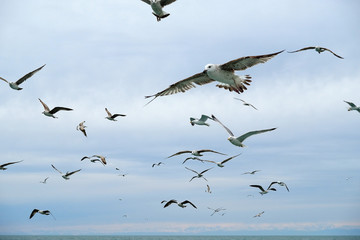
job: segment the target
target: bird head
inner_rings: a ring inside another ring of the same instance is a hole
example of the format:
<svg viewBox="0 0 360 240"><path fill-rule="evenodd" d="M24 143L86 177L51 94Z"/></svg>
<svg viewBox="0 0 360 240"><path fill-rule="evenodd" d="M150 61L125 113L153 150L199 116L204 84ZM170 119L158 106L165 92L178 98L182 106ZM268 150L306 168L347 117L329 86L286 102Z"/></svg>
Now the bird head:
<svg viewBox="0 0 360 240"><path fill-rule="evenodd" d="M210 71L215 71L216 67L216 65L214 64L207 64L205 67L204 71L203 72L203 73L207 73L208 71L212 72Z"/></svg>

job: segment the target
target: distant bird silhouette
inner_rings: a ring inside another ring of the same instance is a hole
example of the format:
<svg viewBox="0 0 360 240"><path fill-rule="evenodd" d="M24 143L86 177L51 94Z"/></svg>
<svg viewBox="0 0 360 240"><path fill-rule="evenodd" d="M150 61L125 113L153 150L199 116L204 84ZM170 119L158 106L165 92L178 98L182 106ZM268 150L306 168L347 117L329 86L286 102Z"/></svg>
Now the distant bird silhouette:
<svg viewBox="0 0 360 240"><path fill-rule="evenodd" d="M51 215L55 220L55 218L52 213L48 210L44 210L34 209L31 213L29 219L30 219L37 213L44 215Z"/></svg>
<svg viewBox="0 0 360 240"><path fill-rule="evenodd" d="M48 179L50 178L48 177L47 177L42 181L40 181L40 183L46 184Z"/></svg>
<svg viewBox="0 0 360 240"><path fill-rule="evenodd" d="M150 5L153 11L153 14L156 18L158 22L162 20L161 19L168 17L170 14L164 11L163 8L164 7L176 1L177 0L141 0L144 2Z"/></svg>
<svg viewBox="0 0 360 240"><path fill-rule="evenodd" d="M204 149L200 150L186 150L178 152L166 158L170 158L174 156L182 154L189 153L195 156L204 156L201 154L205 152L209 152L216 153L222 155L226 155L226 154L218 152L208 149Z"/></svg>
<svg viewBox="0 0 360 240"><path fill-rule="evenodd" d="M243 143L244 140L253 135L262 133L275 130L276 128L267 129L261 130L257 130L248 132L238 137L235 137L234 134L213 115L212 114L212 118L225 128L225 129L230 135L228 138L228 139L233 145L241 147L245 147L245 145Z"/></svg>
<svg viewBox="0 0 360 240"><path fill-rule="evenodd" d="M197 157L189 157L185 159L182 164L183 164L189 160L196 160L202 162L203 164L206 160L201 159Z"/></svg>
<svg viewBox="0 0 360 240"><path fill-rule="evenodd" d="M180 202L176 201L178 200L173 199L171 200L166 202L165 200L166 204L164 205L164 209L165 208L174 203L176 203L179 207L184 208L186 207L186 204L190 204L192 207L197 208L193 203L188 200L187 200ZM163 200L162 204L164 202Z"/></svg>
<svg viewBox="0 0 360 240"><path fill-rule="evenodd" d="M222 211L227 210L223 208L219 208L215 209L209 207L207 208L213 211L213 213L209 216L213 216L214 214L219 212Z"/></svg>
<svg viewBox="0 0 360 240"><path fill-rule="evenodd" d="M212 192L209 185L207 185L207 189L204 191L210 193L211 195Z"/></svg>
<svg viewBox="0 0 360 240"><path fill-rule="evenodd" d="M255 170L253 171L249 172L245 172L241 175L247 174L249 174L253 175L257 172L262 171L260 170Z"/></svg>
<svg viewBox="0 0 360 240"><path fill-rule="evenodd" d="M195 178L202 178L206 180L207 181L208 181L203 175L204 173L212 169L212 168L207 169L199 173L196 171L189 168L185 167L186 169L195 173L196 174L198 175L192 177L189 182L193 180Z"/></svg>
<svg viewBox="0 0 360 240"><path fill-rule="evenodd" d="M21 78L19 79L15 82L10 82L5 79L1 77L0 78L2 80L8 83L11 88L15 90L21 90L24 88L21 88L18 86L29 78L33 76L36 72L40 71L45 65L44 63L44 65L33 71L28 73Z"/></svg>
<svg viewBox="0 0 360 240"><path fill-rule="evenodd" d="M264 211L263 211L259 213L252 217L256 218L254 217L260 217L263 213L264 215Z"/></svg>
<svg viewBox="0 0 360 240"><path fill-rule="evenodd" d="M24 161L22 160L20 161L10 162L0 165L0 170L5 170L8 168L5 168L6 166L18 163Z"/></svg>
<svg viewBox="0 0 360 240"><path fill-rule="evenodd" d="M243 105L248 106L250 106L256 110L258 110L255 106L247 102L246 102L243 100L239 98L234 97L234 99L239 100L243 102Z"/></svg>
<svg viewBox="0 0 360 240"><path fill-rule="evenodd" d="M271 183L269 187L270 188L273 184L277 184L281 186L285 186L285 187L289 193L289 189L288 186L283 182L279 181L275 181Z"/></svg>
<svg viewBox="0 0 360 240"><path fill-rule="evenodd" d="M39 100L43 106L44 107L44 111L42 113L46 116L54 118L58 118L54 116L54 114L61 110L68 111L72 111L73 109L65 107L56 107L51 110L49 108L39 97Z"/></svg>
<svg viewBox="0 0 360 240"><path fill-rule="evenodd" d="M343 102L347 102L345 103L349 104L350 108L349 106L348 111L355 111L353 110L360 112L360 106L356 106L354 103L346 101Z"/></svg>
<svg viewBox="0 0 360 240"><path fill-rule="evenodd" d="M82 132L85 136L86 138L87 136L87 132L86 134L85 128L88 127L84 125L85 121L83 121L80 123L79 124L76 128L78 130Z"/></svg>
<svg viewBox="0 0 360 240"><path fill-rule="evenodd" d="M250 185L250 187L255 187L260 189L261 191L262 192L258 192L262 195L266 194L270 191L268 190L276 191L276 190L275 188L271 188L271 183L268 188L265 190L262 186L258 185Z"/></svg>
<svg viewBox="0 0 360 240"><path fill-rule="evenodd" d="M152 164L152 167L159 166L162 164L165 164L162 162L158 162L160 163L156 163Z"/></svg>
<svg viewBox="0 0 360 240"><path fill-rule="evenodd" d="M212 118L206 115L201 115L200 119L196 118L190 117L190 123L192 126L196 125L200 125L211 126L206 122L209 118L210 119Z"/></svg>
<svg viewBox="0 0 360 240"><path fill-rule="evenodd" d="M307 50L313 49L319 53L320 54L321 52L328 51L330 52L335 56L342 59L344 58L336 54L332 51L329 49L322 47L316 46L314 47L306 47L295 51L287 52L289 53L293 53L302 51Z"/></svg>
<svg viewBox="0 0 360 240"><path fill-rule="evenodd" d="M69 180L70 179L69 177L73 174L78 172L82 170L81 169L70 172L67 172L64 174L60 171L53 165L51 163L51 165L55 170L61 174L62 174L62 176L65 180Z"/></svg>
<svg viewBox="0 0 360 240"><path fill-rule="evenodd" d="M107 112L108 116L106 117L105 118L111 121L117 121L116 117L121 116L121 117L125 117L127 115L121 114L111 114L106 107L105 110Z"/></svg>
<svg viewBox="0 0 360 240"><path fill-rule="evenodd" d="M202 161L214 163L218 166L220 167L224 167L224 163L228 162L230 160L240 155L242 155L240 154L242 153L238 154L234 156L228 158L220 162L217 162L209 160L204 160Z"/></svg>

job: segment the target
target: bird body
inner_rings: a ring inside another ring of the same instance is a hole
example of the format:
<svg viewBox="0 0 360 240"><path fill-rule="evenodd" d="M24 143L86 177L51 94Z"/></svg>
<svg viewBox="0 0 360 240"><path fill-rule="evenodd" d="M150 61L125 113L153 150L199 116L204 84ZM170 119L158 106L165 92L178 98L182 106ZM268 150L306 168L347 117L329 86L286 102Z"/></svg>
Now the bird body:
<svg viewBox="0 0 360 240"><path fill-rule="evenodd" d="M275 53L265 55L251 56L242 57L228 62L223 64L207 64L204 71L170 85L168 88L153 95L144 97L147 98L154 97L148 104L158 97L163 96L174 94L180 92L184 92L196 86L194 84L200 85L204 85L215 81L218 82L217 87L227 89L225 90L233 91L237 93L241 93L248 88L244 85L250 85L251 79L250 75L240 76L236 75L235 72L236 71L244 70L260 63L264 63L284 51L280 51Z"/></svg>
<svg viewBox="0 0 360 240"><path fill-rule="evenodd" d="M206 115L201 115L200 119L196 118L190 117L190 122L192 126L197 125L201 125L210 126L207 122L206 124L207 119L211 119L212 118Z"/></svg>
<svg viewBox="0 0 360 240"><path fill-rule="evenodd" d="M19 87L19 85L35 74L37 72L41 70L45 65L44 63L44 65L38 68L33 71L28 73L21 78L19 79L15 82L10 82L5 79L1 77L0 78L2 80L8 83L11 88L15 90L21 90L24 88Z"/></svg>
<svg viewBox="0 0 360 240"><path fill-rule="evenodd" d="M107 111L108 116L106 117L105 118L111 121L117 121L116 117L121 116L121 117L125 117L127 115L121 114L111 114L107 108L105 108L106 113Z"/></svg>
<svg viewBox="0 0 360 240"><path fill-rule="evenodd" d="M54 116L54 114L61 110L70 111L74 110L73 109L64 107L56 107L51 110L49 108L39 97L39 100L43 106L44 107L44 111L42 113L46 116L54 118L58 118Z"/></svg>
<svg viewBox="0 0 360 240"><path fill-rule="evenodd" d="M347 102L345 103L349 104L350 108L349 106L348 111L356 111L360 112L360 106L356 106L354 103L346 101L343 102Z"/></svg>
<svg viewBox="0 0 360 240"><path fill-rule="evenodd" d="M85 121L84 121L80 123L79 124L76 128L76 129L80 131L85 135L83 136L87 137L87 134L85 128L88 127L84 125Z"/></svg>

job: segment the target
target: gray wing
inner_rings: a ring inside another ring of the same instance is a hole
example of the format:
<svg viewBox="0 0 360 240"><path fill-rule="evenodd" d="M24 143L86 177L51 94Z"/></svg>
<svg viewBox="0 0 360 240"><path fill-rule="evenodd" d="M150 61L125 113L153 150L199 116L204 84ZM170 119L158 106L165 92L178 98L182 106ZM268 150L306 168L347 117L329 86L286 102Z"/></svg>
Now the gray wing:
<svg viewBox="0 0 360 240"><path fill-rule="evenodd" d="M205 152L209 152L216 153L222 155L228 155L223 153L222 153L212 150L208 149L204 149L202 150L198 150L199 153Z"/></svg>
<svg viewBox="0 0 360 240"><path fill-rule="evenodd" d="M306 48L302 48L294 51L290 51L290 52L288 50L288 53L292 53L298 52L306 50L315 49L315 47L304 47Z"/></svg>
<svg viewBox="0 0 360 240"><path fill-rule="evenodd" d="M49 112L50 114L54 114L59 111L61 110L70 111L74 109L63 107L56 107L54 108L50 111Z"/></svg>
<svg viewBox="0 0 360 240"><path fill-rule="evenodd" d="M1 77L0 78L0 79L6 82L7 83L9 83L7 80Z"/></svg>
<svg viewBox="0 0 360 240"><path fill-rule="evenodd" d="M197 174L200 174L198 172L189 168L185 167L186 169L191 171Z"/></svg>
<svg viewBox="0 0 360 240"><path fill-rule="evenodd" d="M322 49L326 49L324 50L331 52L333 55L339 58L343 59L344 58L336 54L332 51L330 49L324 48Z"/></svg>
<svg viewBox="0 0 360 240"><path fill-rule="evenodd" d="M150 5L150 3L151 5L150 0L141 0L144 2Z"/></svg>
<svg viewBox="0 0 360 240"><path fill-rule="evenodd" d="M111 119L112 115L108 110L106 107L105 110L107 113L109 118L110 117Z"/></svg>
<svg viewBox="0 0 360 240"><path fill-rule="evenodd" d="M238 154L229 158L226 159L221 162L221 164L223 164L232 159L240 155L242 155L240 154L242 153Z"/></svg>
<svg viewBox="0 0 360 240"><path fill-rule="evenodd" d="M164 208L165 208L172 204L173 203L177 203L177 201L173 199L167 202L166 203L164 206Z"/></svg>
<svg viewBox="0 0 360 240"><path fill-rule="evenodd" d="M195 208L197 209L197 208L193 203L188 200L184 200L186 201L181 202L181 204L189 204Z"/></svg>
<svg viewBox="0 0 360 240"><path fill-rule="evenodd" d="M123 117L127 116L124 114L116 114L112 115L112 118L115 118L119 116Z"/></svg>
<svg viewBox="0 0 360 240"><path fill-rule="evenodd" d="M50 110L48 106L39 98L39 100L43 106L45 110L45 111L49 112Z"/></svg>
<svg viewBox="0 0 360 240"><path fill-rule="evenodd" d="M163 7L172 3L176 1L177 0L161 0L161 2L160 2L162 7Z"/></svg>
<svg viewBox="0 0 360 240"><path fill-rule="evenodd" d="M80 169L78 170L77 170L67 173L66 176L69 176L82 170Z"/></svg>
<svg viewBox="0 0 360 240"><path fill-rule="evenodd" d="M352 107L356 107L356 105L354 103L346 101L343 102L345 102L351 106Z"/></svg>
<svg viewBox="0 0 360 240"><path fill-rule="evenodd" d="M31 219L39 210L38 209L34 209L31 213L29 219Z"/></svg>
<svg viewBox="0 0 360 240"><path fill-rule="evenodd" d="M58 170L55 166L51 164L51 165L55 170L61 174L62 174L62 172Z"/></svg>
<svg viewBox="0 0 360 240"><path fill-rule="evenodd" d="M21 161L11 162L0 165L1 167L5 167L5 166L17 163L24 161L22 159Z"/></svg>
<svg viewBox="0 0 360 240"><path fill-rule="evenodd" d="M18 80L16 82L17 85L19 85L32 76L37 72L41 70L45 65L44 63L44 65L38 68L33 71L28 73Z"/></svg>
<svg viewBox="0 0 360 240"><path fill-rule="evenodd" d="M210 119L212 118L208 116L203 114L203 116L202 114L199 120L200 121L204 121L205 123L206 120L210 118Z"/></svg>
<svg viewBox="0 0 360 240"><path fill-rule="evenodd" d="M187 150L183 151L181 151L174 154L166 158L170 158L174 156L186 153L191 153L191 151Z"/></svg>
<svg viewBox="0 0 360 240"><path fill-rule="evenodd" d="M223 70L229 71L240 70L244 70L260 63L264 63L266 62L275 56L283 52L285 50L280 51L275 53L265 55L251 56L242 57L228 62L219 66Z"/></svg>
<svg viewBox="0 0 360 240"><path fill-rule="evenodd" d="M261 191L265 191L262 186L258 185L248 185L251 187L256 187L260 189Z"/></svg>
<svg viewBox="0 0 360 240"><path fill-rule="evenodd" d="M275 130L277 128L270 128L272 129L267 129L261 130L251 131L238 137L237 140L240 140L238 141L242 142L247 138L253 135L262 133Z"/></svg>
<svg viewBox="0 0 360 240"><path fill-rule="evenodd" d="M195 87L194 83L198 85L203 85L214 81L207 76L207 74L202 72L185 79L177 82L171 85L167 88L166 89L155 94L154 95L146 96L144 97L147 98L154 97L151 101L146 104L146 105L150 103L158 97L163 96L175 94L179 92L184 92L190 89Z"/></svg>
<svg viewBox="0 0 360 240"><path fill-rule="evenodd" d="M224 127L226 131L231 135L229 136L234 136L234 135L231 131L230 129L229 129L224 125L213 115L212 114L212 118L215 122L216 121Z"/></svg>
<svg viewBox="0 0 360 240"><path fill-rule="evenodd" d="M208 168L210 169L207 169L201 172L200 174L202 174L212 169L213 168Z"/></svg>

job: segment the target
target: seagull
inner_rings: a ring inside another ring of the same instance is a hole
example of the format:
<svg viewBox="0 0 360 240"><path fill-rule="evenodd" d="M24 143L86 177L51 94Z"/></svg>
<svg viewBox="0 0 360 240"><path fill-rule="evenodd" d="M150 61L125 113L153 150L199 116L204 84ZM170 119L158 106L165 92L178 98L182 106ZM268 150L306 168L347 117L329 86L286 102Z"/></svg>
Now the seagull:
<svg viewBox="0 0 360 240"><path fill-rule="evenodd" d="M39 97L39 100L43 106L44 107L44 111L42 113L46 116L56 118L58 118L54 116L55 113L61 110L70 111L74 109L63 107L56 107L51 110L49 108Z"/></svg>
<svg viewBox="0 0 360 240"><path fill-rule="evenodd" d="M44 65L38 68L33 71L28 73L21 78L15 82L10 82L5 79L1 77L0 78L2 80L8 83L11 88L15 90L21 90L24 88L20 88L19 85L35 74L37 72L41 70L45 65L44 63Z"/></svg>
<svg viewBox="0 0 360 240"><path fill-rule="evenodd" d="M251 56L242 57L228 62L223 64L207 64L204 71L196 74L190 77L177 82L169 86L168 88L153 95L145 96L145 98L153 97L153 99L145 105L147 105L158 97L162 96L174 94L180 92L184 92L196 86L193 84L202 85L215 81L218 82L217 87L227 89L225 90L234 91L237 93L241 93L248 88L244 85L250 85L251 79L250 75L240 76L236 75L235 72L236 71L244 70L260 63L264 63L285 50L270 54L265 55Z"/></svg>
<svg viewBox="0 0 360 240"><path fill-rule="evenodd" d="M348 111L352 111L355 110L359 112L360 112L360 105L359 107L354 104L354 103L346 101L343 101L350 105L350 108L349 106Z"/></svg>
<svg viewBox="0 0 360 240"><path fill-rule="evenodd" d="M262 133L275 130L276 128L267 129L261 130L257 130L248 132L236 138L232 132L224 125L213 115L212 114L212 118L216 121L221 124L230 135L228 138L228 139L233 145L241 147L245 147L245 145L243 143L244 140L249 137L253 135Z"/></svg>
<svg viewBox="0 0 360 240"><path fill-rule="evenodd" d="M52 215L55 220L56 220L52 213L48 210L44 210L34 209L31 213L29 219L30 219L37 213L44 215Z"/></svg>
<svg viewBox="0 0 360 240"><path fill-rule="evenodd" d="M106 159L104 156L98 155L94 155L91 157L95 157L99 159L99 161L100 159L104 166L105 165L107 164Z"/></svg>
<svg viewBox="0 0 360 240"><path fill-rule="evenodd" d="M210 193L211 195L212 192L209 185L207 183L207 189L204 191Z"/></svg>
<svg viewBox="0 0 360 240"><path fill-rule="evenodd" d="M285 183L280 181L275 181L271 183L269 187L269 188L274 184L279 184L281 186L285 186L288 192L289 192L289 189Z"/></svg>
<svg viewBox="0 0 360 240"><path fill-rule="evenodd" d="M106 117L105 118L111 121L117 121L115 118L119 116L123 117L127 116L123 114L111 114L106 107L105 110L107 112L108 116Z"/></svg>
<svg viewBox="0 0 360 240"><path fill-rule="evenodd" d="M220 162L217 162L209 160L202 160L204 161L214 163L218 166L220 167L224 167L224 166L223 164L236 157L242 154L240 152L240 154L233 156L224 160Z"/></svg>
<svg viewBox="0 0 360 240"><path fill-rule="evenodd" d="M86 159L90 159L90 163L91 161L93 163L98 162L103 163L101 164L105 165L101 159L99 158L91 159L93 156L91 157L85 156L80 160L82 161Z"/></svg>
<svg viewBox="0 0 360 240"><path fill-rule="evenodd" d="M204 149L200 150L187 150L178 152L166 158L170 158L174 156L186 153L190 153L195 156L203 156L202 153L205 152L209 152L216 153L222 155L227 155L225 154L208 149Z"/></svg>
<svg viewBox="0 0 360 240"><path fill-rule="evenodd" d="M46 184L47 183L47 179L50 177L46 177L43 181L40 181L40 183Z"/></svg>
<svg viewBox="0 0 360 240"><path fill-rule="evenodd" d="M259 185L250 185L250 187L256 187L260 189L261 191L262 192L258 192L262 195L267 194L269 190L276 191L276 189L274 188L269 188L271 187L271 183L268 188L266 189L268 190L263 190L265 189L261 186Z"/></svg>
<svg viewBox="0 0 360 240"><path fill-rule="evenodd" d="M260 170L255 170L253 171L249 172L245 172L241 175L247 174L249 174L253 175L257 172L262 171Z"/></svg>
<svg viewBox="0 0 360 240"><path fill-rule="evenodd" d="M246 102L243 100L239 98L234 97L234 99L239 100L243 102L243 105L248 106L250 106L256 110L258 110L255 106L247 102Z"/></svg>
<svg viewBox="0 0 360 240"><path fill-rule="evenodd" d="M0 170L5 170L8 169L4 167L6 166L17 163L21 162L24 160L20 160L22 161L10 162L0 165Z"/></svg>
<svg viewBox="0 0 360 240"><path fill-rule="evenodd" d="M87 136L87 132L86 134L85 128L88 127L84 125L85 121L83 121L80 123L79 124L76 128L76 129L81 131L85 136L86 138Z"/></svg>
<svg viewBox="0 0 360 240"><path fill-rule="evenodd" d="M311 49L315 49L315 51L316 51L320 54L321 52L328 51L332 53L333 55L339 58L343 59L344 58L340 56L334 53L334 52L329 49L322 47L317 46L313 47L306 47L295 51L287 52L289 53L293 53L302 51Z"/></svg>
<svg viewBox="0 0 360 240"><path fill-rule="evenodd" d="M183 164L187 161L191 159L193 160L197 160L202 162L203 163L205 162L203 161L207 161L205 160L203 160L197 157L189 157L185 159L182 164Z"/></svg>
<svg viewBox="0 0 360 240"><path fill-rule="evenodd" d="M177 0L141 0L144 2L150 5L153 11L153 15L156 16L158 22L161 21L162 18L165 18L169 16L170 14L164 11L163 12L163 7L172 3L176 1Z"/></svg>
<svg viewBox="0 0 360 240"><path fill-rule="evenodd" d="M185 167L186 169L191 171L197 174L197 175L192 177L189 182L193 180L195 178L204 178L207 182L207 180L203 175L204 173L211 169L213 168L211 168L207 169L199 173L196 171L189 168Z"/></svg>
<svg viewBox="0 0 360 240"><path fill-rule="evenodd" d="M176 203L179 207L183 208L188 207L184 204L190 204L192 207L197 208L193 203L188 200L186 200L182 202L179 203L177 200L172 199L172 200L166 202L165 200L166 204L164 205L164 209L165 208L174 203ZM163 200L162 203L164 202Z"/></svg>
<svg viewBox="0 0 360 240"><path fill-rule="evenodd" d="M160 163L156 163L152 164L152 167L156 166L160 166L160 165L165 163L161 162L158 162Z"/></svg>
<svg viewBox="0 0 360 240"><path fill-rule="evenodd" d="M211 119L212 118L206 115L201 115L200 119L196 118L190 117L190 123L193 127L196 123L196 125L201 125L210 126L207 122L206 124L207 119Z"/></svg>
<svg viewBox="0 0 360 240"><path fill-rule="evenodd" d="M259 213L256 215L252 217L256 218L254 217L259 217L265 212L263 211Z"/></svg>
<svg viewBox="0 0 360 240"><path fill-rule="evenodd" d="M213 216L214 214L227 209L221 208L214 209L209 207L207 208L214 211L213 212L210 216Z"/></svg>
<svg viewBox="0 0 360 240"><path fill-rule="evenodd" d="M77 172L81 171L81 169L70 172L67 172L64 174L60 171L58 169L57 170L55 166L51 164L51 165L55 170L61 174L62 174L62 176L65 180L69 180L70 179L69 176Z"/></svg>

